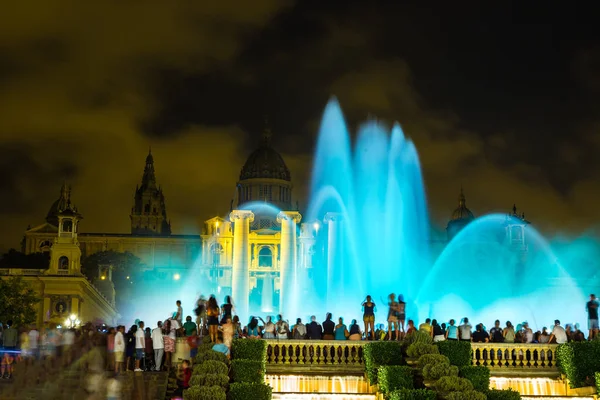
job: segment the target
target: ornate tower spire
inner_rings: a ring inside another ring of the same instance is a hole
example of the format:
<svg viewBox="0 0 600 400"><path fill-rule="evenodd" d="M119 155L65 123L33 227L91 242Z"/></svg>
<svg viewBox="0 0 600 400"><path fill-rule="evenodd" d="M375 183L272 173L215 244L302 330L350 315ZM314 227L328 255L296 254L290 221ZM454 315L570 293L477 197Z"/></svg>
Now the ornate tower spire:
<svg viewBox="0 0 600 400"><path fill-rule="evenodd" d="M162 190L157 184L156 180L153 155L150 148L147 156L142 179L142 184L136 188L134 199L134 205L130 216L131 222L131 230L132 234L145 235L171 235L171 227L167 217L165 201Z"/></svg>
<svg viewBox="0 0 600 400"><path fill-rule="evenodd" d="M148 155L146 158L146 163L142 180L142 187L151 188L156 188L156 180L154 166L154 162L153 158L150 147Z"/></svg>

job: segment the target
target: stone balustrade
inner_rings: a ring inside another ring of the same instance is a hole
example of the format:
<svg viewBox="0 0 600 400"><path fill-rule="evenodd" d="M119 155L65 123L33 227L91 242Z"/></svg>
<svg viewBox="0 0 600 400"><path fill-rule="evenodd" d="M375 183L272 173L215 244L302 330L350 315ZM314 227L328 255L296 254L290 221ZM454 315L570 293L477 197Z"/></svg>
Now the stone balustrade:
<svg viewBox="0 0 600 400"><path fill-rule="evenodd" d="M320 373L353 374L362 374L364 369L363 347L368 341L327 341L323 340L315 341L293 340L267 340L267 373L271 374L286 373L303 373L316 374ZM488 367L493 375L500 376L516 375L525 376L559 376L556 364L555 352L558 345L554 344L516 344L494 343L472 343L473 353L472 365L479 365Z"/></svg>
<svg viewBox="0 0 600 400"><path fill-rule="evenodd" d="M509 375L532 376L558 376L559 372L556 365L556 354L557 344L520 344L498 343L472 343L473 355L473 365L485 366L489 368L492 375L500 375L505 376Z"/></svg>
<svg viewBox="0 0 600 400"><path fill-rule="evenodd" d="M368 341L341 341L317 340L313 341L297 340L267 340L267 372L272 374L300 372L305 373L329 373L333 370L337 373L360 374L364 373L363 347Z"/></svg>

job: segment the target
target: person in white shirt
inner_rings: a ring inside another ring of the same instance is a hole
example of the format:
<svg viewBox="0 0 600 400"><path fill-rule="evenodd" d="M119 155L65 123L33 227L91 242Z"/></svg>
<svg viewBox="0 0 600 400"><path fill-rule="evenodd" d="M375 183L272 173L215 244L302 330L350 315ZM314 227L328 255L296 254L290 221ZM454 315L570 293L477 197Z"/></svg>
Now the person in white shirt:
<svg viewBox="0 0 600 400"><path fill-rule="evenodd" d="M177 313L174 313L172 318L168 319L165 323L165 330L163 338L164 340L164 351L166 355L166 362L167 368L171 366L172 353L176 352L175 351L176 337L176 333L181 327L181 326L175 317Z"/></svg>
<svg viewBox="0 0 600 400"><path fill-rule="evenodd" d="M177 310L175 318L179 323L180 327L182 325L182 321L183 311L180 300L176 300Z"/></svg>
<svg viewBox="0 0 600 400"><path fill-rule="evenodd" d="M549 343L553 343L553 339L556 339L556 343L559 344L567 343L568 342L568 338L565 330L561 325L560 327L560 322L559 320L555 320L555 325L552 331L549 339Z"/></svg>
<svg viewBox="0 0 600 400"><path fill-rule="evenodd" d="M38 330L36 329L35 325L32 325L32 327L28 334L29 338L29 346L31 354L31 356L36 360L39 356L39 339L40 335Z"/></svg>
<svg viewBox="0 0 600 400"><path fill-rule="evenodd" d="M135 372L141 372L140 364L145 355L145 343L144 322L140 320L138 327L139 327L136 333L135 340L136 358L135 365L136 365Z"/></svg>
<svg viewBox="0 0 600 400"><path fill-rule="evenodd" d="M125 339L123 334L125 327L121 325L117 327L117 332L115 335L115 343L114 347L115 361L115 372L123 371L124 358L125 352Z"/></svg>
<svg viewBox="0 0 600 400"><path fill-rule="evenodd" d="M158 320L157 324L157 328L152 329L151 337L154 351L155 364L155 371L161 371L162 360L164 353L164 341L162 329L162 322Z"/></svg>
<svg viewBox="0 0 600 400"><path fill-rule="evenodd" d="M464 318L463 319L463 324L458 327L461 342L462 341L471 341L471 334L472 326L471 326L467 317L466 317Z"/></svg>
<svg viewBox="0 0 600 400"><path fill-rule="evenodd" d="M72 361L72 347L75 341L75 334L73 329L66 329L62 335L62 352L64 359L64 365L70 365Z"/></svg>

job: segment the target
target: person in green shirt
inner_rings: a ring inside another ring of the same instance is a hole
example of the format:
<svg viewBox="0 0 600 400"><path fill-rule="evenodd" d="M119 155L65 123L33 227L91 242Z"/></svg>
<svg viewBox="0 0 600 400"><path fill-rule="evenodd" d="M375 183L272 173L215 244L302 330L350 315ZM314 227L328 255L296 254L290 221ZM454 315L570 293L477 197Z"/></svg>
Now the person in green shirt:
<svg viewBox="0 0 600 400"><path fill-rule="evenodd" d="M193 336L197 334L197 326L193 321L192 323L192 319L191 315L186 317L186 321L183 325L183 328L185 332L186 336Z"/></svg>

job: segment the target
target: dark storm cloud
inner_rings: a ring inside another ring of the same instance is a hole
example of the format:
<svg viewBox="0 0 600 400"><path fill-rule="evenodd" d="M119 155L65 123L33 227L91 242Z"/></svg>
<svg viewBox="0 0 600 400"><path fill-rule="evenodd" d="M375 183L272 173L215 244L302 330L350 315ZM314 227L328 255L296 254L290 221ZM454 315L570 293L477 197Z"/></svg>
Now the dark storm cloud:
<svg viewBox="0 0 600 400"><path fill-rule="evenodd" d="M470 207L477 213L508 210L515 201L543 230L582 230L600 219L593 195L598 194L598 120L594 113L594 43L576 40L587 32L585 20L576 26L558 18L571 10L546 10L542 12L508 7L490 12L474 7L464 11L452 4L432 8L385 2L346 2L344 8L330 2L226 1L205 4L118 2L89 3L63 0L31 7L15 3L0 19L0 146L22 146L3 163L23 164L8 173L6 191L22 184L29 189L5 202L0 213L6 227L0 239L14 246L26 225L39 223L57 195L66 170L72 171L73 197L84 216L85 231L127 231L133 191L139 181L148 145L152 143L158 178L166 195L168 212L177 233L197 232L201 220L227 212L240 168L260 135L265 114L269 116L275 142L291 170L297 196L304 207L318 120L328 97L337 95L352 128L370 114L389 122L399 120L418 146L423 165L432 215L436 223L443 224L453 209L461 183L465 188Z"/></svg>

